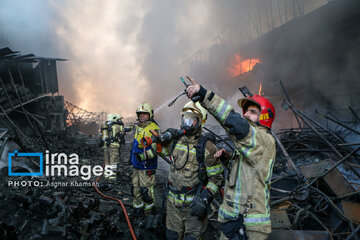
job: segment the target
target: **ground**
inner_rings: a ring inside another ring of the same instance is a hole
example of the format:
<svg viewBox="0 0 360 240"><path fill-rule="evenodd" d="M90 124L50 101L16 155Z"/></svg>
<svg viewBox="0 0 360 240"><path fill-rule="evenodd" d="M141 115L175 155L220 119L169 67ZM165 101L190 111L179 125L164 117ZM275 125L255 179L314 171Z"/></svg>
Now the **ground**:
<svg viewBox="0 0 360 240"><path fill-rule="evenodd" d="M0 212L0 239L131 239L130 231L125 219L123 210L118 202L106 199L99 195L94 188L96 177L86 180L76 177L11 177L3 170L0 175L1 179L0 205L2 206ZM135 218L131 216L132 208L131 180L132 167L128 163L133 134L127 134L125 144L121 149L121 158L117 181L110 183L106 182L102 176L99 180L98 188L103 194L119 199L123 202L130 217L131 224L138 239L165 239L165 226L161 223L155 224L155 216L146 218ZM163 159L159 158L156 180L155 194L156 198L156 207L159 219L162 212L162 207L169 166ZM80 165L103 165L103 159L102 148L97 148L97 154L85 158L80 156ZM204 239L215 239L217 232L216 221L210 221L208 229L205 234ZM18 181L20 186L11 185L9 181ZM40 186L33 186L35 182L40 182ZM215 220L217 216L210 218ZM22 187L21 183L27 185Z"/></svg>

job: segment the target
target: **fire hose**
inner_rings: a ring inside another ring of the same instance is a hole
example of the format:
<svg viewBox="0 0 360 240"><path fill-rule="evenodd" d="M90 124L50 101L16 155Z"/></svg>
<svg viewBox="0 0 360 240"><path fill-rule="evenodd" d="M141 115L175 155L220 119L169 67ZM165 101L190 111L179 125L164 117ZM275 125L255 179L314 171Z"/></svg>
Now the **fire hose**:
<svg viewBox="0 0 360 240"><path fill-rule="evenodd" d="M118 202L121 206L125 216L131 235L133 239L133 240L137 240L136 236L132 227L131 223L124 205L120 199L114 197L108 196L102 193L97 187L96 183L98 182L102 175L100 175L96 180L94 186L95 189L98 194L107 199L109 199Z"/></svg>

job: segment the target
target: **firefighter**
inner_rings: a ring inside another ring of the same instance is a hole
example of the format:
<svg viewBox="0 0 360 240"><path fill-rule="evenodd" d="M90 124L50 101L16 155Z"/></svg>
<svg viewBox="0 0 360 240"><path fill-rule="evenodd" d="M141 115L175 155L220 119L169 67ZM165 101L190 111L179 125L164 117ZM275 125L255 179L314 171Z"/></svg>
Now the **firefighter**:
<svg viewBox="0 0 360 240"><path fill-rule="evenodd" d="M120 148L122 140L124 133L124 129L122 119L124 118L119 114L108 114L106 123L101 126L101 142L100 144L104 150L104 159L105 165L111 165L111 169L113 170L113 175L104 175L110 181L116 180L117 176L117 166L119 162L120 158Z"/></svg>
<svg viewBox="0 0 360 240"><path fill-rule="evenodd" d="M145 210L145 215L154 214L155 212L155 196L154 192L155 182L155 176L157 165L157 160L156 143L149 147L144 147L141 142L141 138L146 137L151 137L152 135L151 131L159 132L159 127L153 118L154 116L154 112L152 107L149 103L145 102L137 106L136 112L139 123L136 125L134 139L130 155L130 161L133 166L132 183L133 205L133 216L143 216Z"/></svg>
<svg viewBox="0 0 360 240"><path fill-rule="evenodd" d="M239 114L234 111L232 107L223 99L212 92L199 85L196 81L188 77L192 84L187 89L187 97L200 96L200 104L209 111L224 128L230 136L236 146L236 150L228 166L228 175L225 184L224 200L220 207L218 214L218 219L221 223L220 227L221 233L221 239L246 239L246 235L251 240L255 239L258 240L266 239L271 230L269 198L269 191L276 150L275 141L270 133L272 124L275 117L275 110L272 104L264 97L258 95L254 95L243 99L239 99L238 104L242 108L244 118ZM220 149L214 157L219 157L223 155L228 155L224 149Z"/></svg>
<svg viewBox="0 0 360 240"><path fill-rule="evenodd" d="M173 163L170 167L170 171L168 179L168 187L166 217L166 235L168 240L183 239L200 239L200 235L206 229L207 221L206 214L209 206L215 194L219 192L219 185L221 185L223 178L223 166L220 160L214 157L217 150L216 146L202 134L202 128L207 118L207 111L198 103L195 104L191 101L183 107L181 115L181 129L186 131L185 135L179 136L179 131L175 129L166 129L174 138L164 146L162 153L168 153L165 155L172 155Z"/></svg>

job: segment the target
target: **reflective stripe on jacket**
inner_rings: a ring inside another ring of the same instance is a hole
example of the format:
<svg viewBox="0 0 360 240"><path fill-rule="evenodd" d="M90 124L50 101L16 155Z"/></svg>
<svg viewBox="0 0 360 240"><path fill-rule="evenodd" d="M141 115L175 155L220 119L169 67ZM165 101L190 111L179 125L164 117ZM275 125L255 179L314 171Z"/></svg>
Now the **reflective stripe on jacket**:
<svg viewBox="0 0 360 240"><path fill-rule="evenodd" d="M167 145L167 151L173 156L174 164L170 165L169 181L174 189L172 192L170 188L168 196L169 200L173 202L177 206L181 206L185 200L185 204L190 204L193 198L200 181L199 178L199 163L196 157L196 146L198 145L200 138L200 134L195 134L191 136L184 136L179 139L172 150L172 142ZM218 187L221 183L223 178L223 167L221 161L213 157L217 150L216 146L211 141L207 141L205 148L204 168L206 172L208 181L206 186L212 194L216 194L218 191ZM188 194L174 194L175 190L180 191L185 188L196 190ZM187 153L189 148L189 154Z"/></svg>
<svg viewBox="0 0 360 240"><path fill-rule="evenodd" d="M211 94L211 91L207 91L202 104L217 120L229 134L235 145L238 153L230 168L229 177L225 182L224 199L219 209L218 220L224 222L232 219L236 219L239 214L245 214L245 224L248 230L258 231L267 233L271 232L270 210L269 201L269 190L276 151L274 139L265 127L256 125L249 120L250 127L248 133L243 139L237 140L235 136L229 133L229 129L224 125L229 114L233 110L232 106L223 99L215 94Z"/></svg>
<svg viewBox="0 0 360 240"><path fill-rule="evenodd" d="M153 134L149 131L152 130L159 130L159 126L153 122L152 121L148 121L136 127L134 139L130 155L131 162L135 168L140 169L149 169L147 170L156 169L157 167L157 154L154 158L143 161L138 161L136 157L136 154L145 152L144 151L144 147L141 143L141 139L144 137L151 137L152 135ZM145 148L145 151L150 150L152 146Z"/></svg>

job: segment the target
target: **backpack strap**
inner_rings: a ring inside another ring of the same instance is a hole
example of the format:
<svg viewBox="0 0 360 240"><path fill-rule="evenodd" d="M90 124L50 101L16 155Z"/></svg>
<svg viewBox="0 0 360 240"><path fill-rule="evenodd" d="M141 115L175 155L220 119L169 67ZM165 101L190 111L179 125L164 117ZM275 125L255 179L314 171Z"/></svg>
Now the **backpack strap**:
<svg viewBox="0 0 360 240"><path fill-rule="evenodd" d="M202 135L196 147L196 158L199 164L199 171L198 175L200 182L202 185L207 183L207 176L205 162L204 164L205 158L205 153L206 145L208 141L214 142L215 140L215 136L209 133L206 133Z"/></svg>

